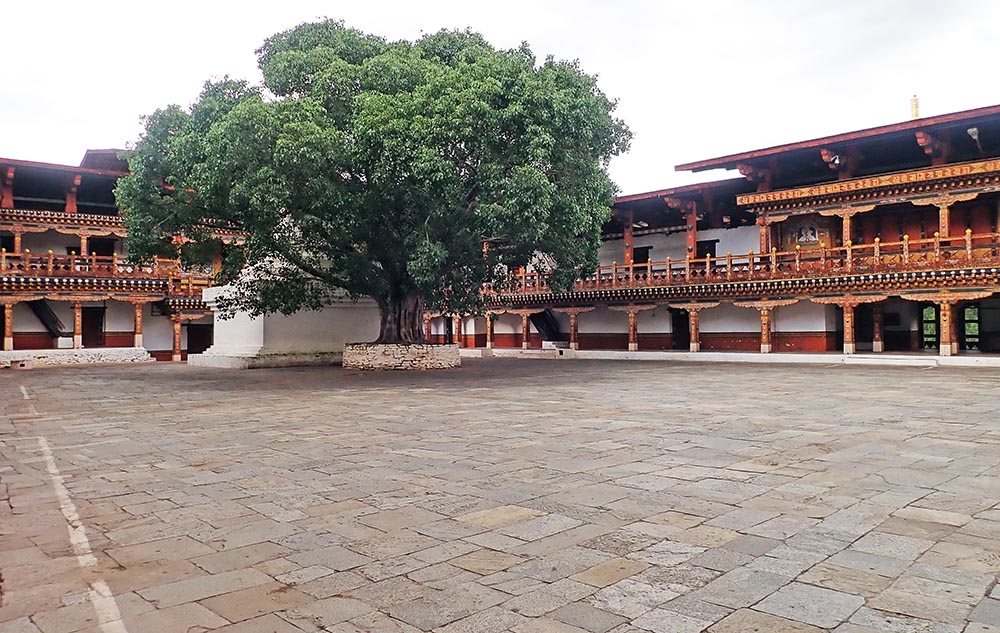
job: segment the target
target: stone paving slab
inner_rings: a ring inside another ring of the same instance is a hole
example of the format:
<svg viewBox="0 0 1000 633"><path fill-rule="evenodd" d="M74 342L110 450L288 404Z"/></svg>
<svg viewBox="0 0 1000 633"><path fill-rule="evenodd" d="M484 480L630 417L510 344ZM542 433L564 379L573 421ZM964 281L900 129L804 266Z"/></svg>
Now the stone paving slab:
<svg viewBox="0 0 1000 633"><path fill-rule="evenodd" d="M387 633L684 633L754 631L801 633L959 633L1000 631L1000 400L997 368L656 364L467 359L463 369L421 374L363 373L332 368L258 370L240 373L175 365L51 369L0 374L0 633L64 633L169 631Z"/></svg>

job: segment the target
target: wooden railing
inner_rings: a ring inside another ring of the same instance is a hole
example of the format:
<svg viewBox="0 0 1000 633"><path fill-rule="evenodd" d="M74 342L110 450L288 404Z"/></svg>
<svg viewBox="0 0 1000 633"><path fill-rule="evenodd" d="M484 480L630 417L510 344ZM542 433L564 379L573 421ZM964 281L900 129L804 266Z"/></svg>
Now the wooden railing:
<svg viewBox="0 0 1000 633"><path fill-rule="evenodd" d="M877 237L872 244L848 244L838 247L821 247L778 252L775 248L769 253L727 254L721 257L688 258L631 265L612 264L598 267L595 273L575 281L573 291L621 289L655 286L673 286L740 281L823 277L852 274L944 269L1000 263L1000 233L974 234L968 229L965 234L957 237L940 237L936 232L933 238L911 240L906 236L899 242L881 242ZM526 294L550 292L545 273L522 271L515 275L511 286L499 293Z"/></svg>
<svg viewBox="0 0 1000 633"><path fill-rule="evenodd" d="M0 275L61 278L65 277L103 279L153 279L168 281L169 293L173 296L200 296L201 290L211 285L210 275L184 271L177 260L158 258L146 263L134 264L117 255L108 256L90 255L59 255L50 251L44 254L34 254L27 250L20 253L10 253L0 249Z"/></svg>

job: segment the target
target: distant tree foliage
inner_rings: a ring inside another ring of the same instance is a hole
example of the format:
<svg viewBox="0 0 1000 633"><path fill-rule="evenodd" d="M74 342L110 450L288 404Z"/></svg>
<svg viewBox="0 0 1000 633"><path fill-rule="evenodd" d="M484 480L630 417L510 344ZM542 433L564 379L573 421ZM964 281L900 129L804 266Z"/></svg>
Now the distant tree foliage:
<svg viewBox="0 0 1000 633"><path fill-rule="evenodd" d="M552 266L552 283L562 287L596 266L601 224L608 220L615 189L606 172L609 159L627 149L632 134L613 114L616 106L575 63L548 58L540 64L527 46L499 51L474 32L442 31L417 40L392 42L331 21L304 24L270 37L256 53L265 82L260 87L229 79L207 83L196 103L186 110L173 104L144 118L145 131L128 154L131 175L120 181L115 193L129 229L128 248L135 258L176 254L189 263L206 263L222 250L223 264L219 281L233 284L222 307L257 314L320 308L336 294L374 298L381 312L380 343L422 342L422 311L473 314L483 310L482 285L506 283L507 273L538 258ZM224 248L213 235L213 225L229 226L246 234L245 243ZM183 245L169 238L183 233Z"/></svg>

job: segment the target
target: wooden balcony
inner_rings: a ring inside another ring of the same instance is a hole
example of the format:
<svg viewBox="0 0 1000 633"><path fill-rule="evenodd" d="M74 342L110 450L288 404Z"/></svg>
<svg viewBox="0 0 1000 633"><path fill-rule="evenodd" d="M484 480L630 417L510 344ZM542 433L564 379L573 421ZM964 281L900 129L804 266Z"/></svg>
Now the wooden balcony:
<svg viewBox="0 0 1000 633"><path fill-rule="evenodd" d="M1000 265L1000 233L974 234L969 230L963 236L945 238L937 235L931 238L914 240L906 238L897 242L882 242L834 247L798 248L790 252L751 253L694 259L655 261L630 266L614 264L600 267L593 274L578 280L563 296L581 293L592 295L594 291L637 290L652 288L677 288L713 285L713 294L722 297L726 296L725 283L730 282L745 287L745 282L763 282L787 280L810 280L872 274L941 271ZM517 302L518 296L551 293L545 273L521 271L507 288L493 290L495 294Z"/></svg>
<svg viewBox="0 0 1000 633"><path fill-rule="evenodd" d="M118 256L78 255L58 255L51 252L39 255L28 252L16 253L0 252L0 276L11 278L43 278L55 280L67 279L82 280L143 280L156 281L170 297L200 297L201 291L211 285L211 275L184 271L176 260L160 258L141 264L131 263Z"/></svg>

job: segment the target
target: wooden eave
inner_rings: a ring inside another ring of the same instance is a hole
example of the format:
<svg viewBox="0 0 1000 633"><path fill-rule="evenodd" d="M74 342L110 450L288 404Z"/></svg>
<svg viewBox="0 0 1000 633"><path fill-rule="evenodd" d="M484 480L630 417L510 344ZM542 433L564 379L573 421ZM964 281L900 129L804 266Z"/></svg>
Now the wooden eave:
<svg viewBox="0 0 1000 633"><path fill-rule="evenodd" d="M697 172L714 169L735 169L738 165L802 150L818 150L827 146L862 140L874 140L878 138L901 133L932 129L936 127L975 123L980 120L1000 117L1000 104L985 107L931 117L927 117L845 133L792 143L683 164L675 166L675 171L688 171Z"/></svg>
<svg viewBox="0 0 1000 633"><path fill-rule="evenodd" d="M77 174L85 174L117 178L128 176L128 172L100 169L96 169L77 166L65 165L18 159L4 158L0 158L0 166L20 168L21 167L41 170Z"/></svg>

